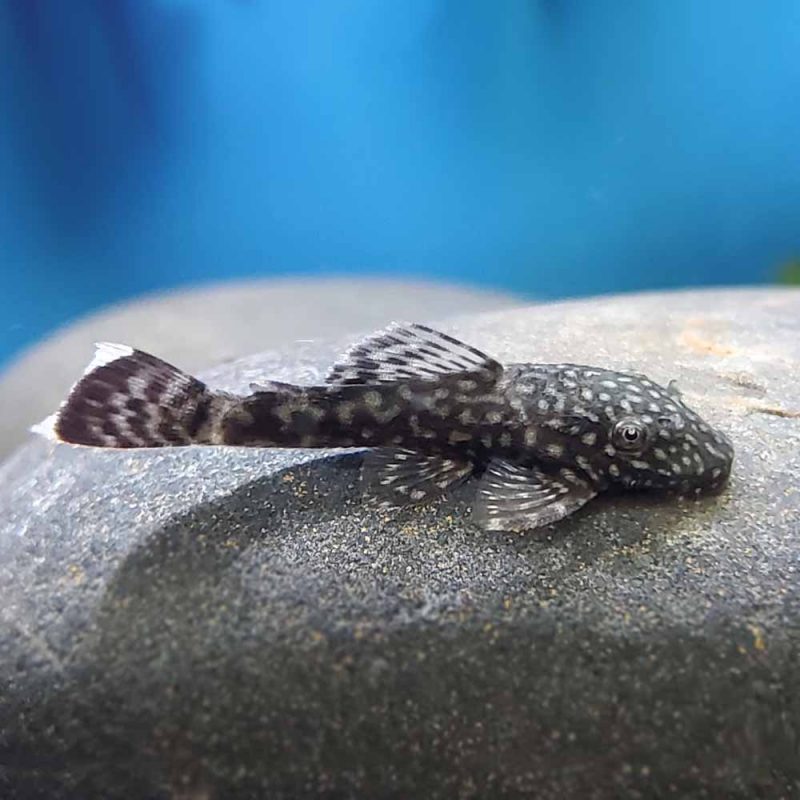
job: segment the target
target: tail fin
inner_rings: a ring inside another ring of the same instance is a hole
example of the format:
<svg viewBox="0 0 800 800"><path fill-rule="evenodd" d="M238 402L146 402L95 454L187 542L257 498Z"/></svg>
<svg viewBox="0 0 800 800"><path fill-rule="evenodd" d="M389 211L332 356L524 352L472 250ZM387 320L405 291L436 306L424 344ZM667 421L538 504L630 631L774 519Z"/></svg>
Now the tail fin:
<svg viewBox="0 0 800 800"><path fill-rule="evenodd" d="M230 399L226 395L209 391L205 384L155 357L123 345L104 343L98 344L95 357L56 414L34 427L34 431L59 441L75 444L112 448L143 448L216 443L215 420L219 420Z"/></svg>

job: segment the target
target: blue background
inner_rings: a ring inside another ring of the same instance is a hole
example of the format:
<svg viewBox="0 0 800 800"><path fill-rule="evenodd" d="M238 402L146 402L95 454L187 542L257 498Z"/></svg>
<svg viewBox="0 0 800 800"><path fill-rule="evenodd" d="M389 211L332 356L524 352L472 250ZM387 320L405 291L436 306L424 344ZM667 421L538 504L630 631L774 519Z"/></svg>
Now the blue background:
<svg viewBox="0 0 800 800"><path fill-rule="evenodd" d="M0 0L0 259L0 362L70 318L105 304L156 289L235 277L318 273L403 275L486 285L544 298L653 287L768 281L800 251L800 4L794 0L636 0L76 0Z"/></svg>

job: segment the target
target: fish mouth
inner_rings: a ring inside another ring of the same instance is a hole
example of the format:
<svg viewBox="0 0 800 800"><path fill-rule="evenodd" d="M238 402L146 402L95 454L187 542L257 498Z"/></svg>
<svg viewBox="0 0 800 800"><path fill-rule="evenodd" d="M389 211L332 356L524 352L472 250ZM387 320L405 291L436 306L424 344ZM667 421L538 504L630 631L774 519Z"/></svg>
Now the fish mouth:
<svg viewBox="0 0 800 800"><path fill-rule="evenodd" d="M729 481L734 461L734 447L728 436L720 431L709 427L694 431L696 439L692 442L693 448L681 456L681 463L686 464L686 471L675 474L670 487L677 494L689 496L712 495L721 493ZM701 469L694 471L696 465Z"/></svg>
<svg viewBox="0 0 800 800"><path fill-rule="evenodd" d="M639 472L633 471L624 474L618 482L625 490L662 492L672 495L694 496L718 494L724 489L730 478L734 459L733 449L728 440L720 436L701 446L703 450L691 455L687 454L681 457L679 463L672 463L674 470L670 475L666 469ZM699 457L703 459L698 472L697 468Z"/></svg>
<svg viewBox="0 0 800 800"><path fill-rule="evenodd" d="M692 480L688 480L681 488L686 494L701 495L713 495L721 493L729 481L733 464L733 452L732 447L728 447L721 457L709 462L707 467L701 475L697 476Z"/></svg>
<svg viewBox="0 0 800 800"><path fill-rule="evenodd" d="M720 494L724 491L729 481L730 471L717 474L714 470L714 475L698 478L677 477L667 482L661 483L643 478L626 478L617 484L620 489L626 491L659 493L670 496L683 496L687 497L710 496Z"/></svg>
<svg viewBox="0 0 800 800"><path fill-rule="evenodd" d="M701 482L690 484L685 489L682 487L682 493L687 495L702 496L708 496L720 494L725 488L729 479L730 471L717 473L716 468L713 472L713 476Z"/></svg>
<svg viewBox="0 0 800 800"><path fill-rule="evenodd" d="M704 492L715 493L722 490L730 478L734 460L734 449L733 444L727 435L719 431L714 430L711 437L704 444L705 450L712 458L707 461L707 469L704 475L703 487Z"/></svg>

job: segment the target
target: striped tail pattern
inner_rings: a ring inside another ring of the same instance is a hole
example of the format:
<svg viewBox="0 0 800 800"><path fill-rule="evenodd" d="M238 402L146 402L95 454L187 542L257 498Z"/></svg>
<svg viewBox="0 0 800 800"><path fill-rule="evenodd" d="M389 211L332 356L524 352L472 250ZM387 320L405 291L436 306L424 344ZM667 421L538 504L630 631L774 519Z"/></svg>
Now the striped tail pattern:
<svg viewBox="0 0 800 800"><path fill-rule="evenodd" d="M101 343L92 362L56 414L34 427L34 431L59 441L75 444L112 448L143 448L221 443L219 423L225 411L235 400L232 396L209 390L205 384L156 357L124 345Z"/></svg>

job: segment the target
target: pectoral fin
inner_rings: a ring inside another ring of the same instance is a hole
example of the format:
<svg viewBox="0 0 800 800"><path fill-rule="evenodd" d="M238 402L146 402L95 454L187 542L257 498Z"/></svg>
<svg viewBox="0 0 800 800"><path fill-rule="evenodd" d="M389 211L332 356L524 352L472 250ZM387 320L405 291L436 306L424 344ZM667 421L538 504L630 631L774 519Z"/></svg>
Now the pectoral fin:
<svg viewBox="0 0 800 800"><path fill-rule="evenodd" d="M382 448L366 453L362 468L362 479L369 493L380 500L382 506L386 508L397 508L416 503L420 503L444 493L446 489L470 475L473 468L472 463L434 455L426 455L413 451L397 448Z"/></svg>
<svg viewBox="0 0 800 800"><path fill-rule="evenodd" d="M477 523L487 530L508 531L523 531L543 526L559 520L573 513L596 495L595 489L573 471L566 469L547 472L538 467L525 467L501 460L492 460L478 487L473 516Z"/></svg>

